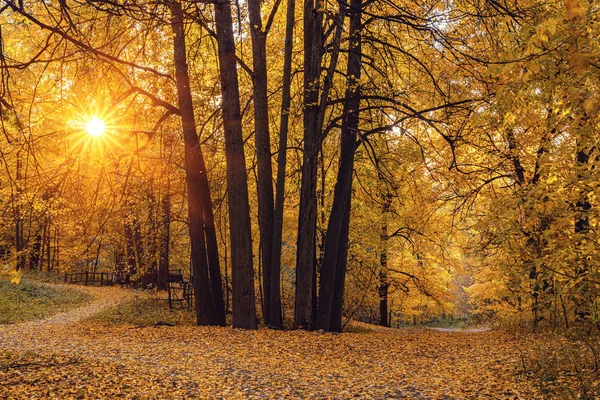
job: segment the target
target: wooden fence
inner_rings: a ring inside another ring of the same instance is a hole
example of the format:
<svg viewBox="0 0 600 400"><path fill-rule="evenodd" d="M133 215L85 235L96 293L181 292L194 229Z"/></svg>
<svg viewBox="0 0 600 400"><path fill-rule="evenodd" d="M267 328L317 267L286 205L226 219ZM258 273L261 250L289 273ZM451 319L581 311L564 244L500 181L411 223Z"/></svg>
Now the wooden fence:
<svg viewBox="0 0 600 400"><path fill-rule="evenodd" d="M65 273L64 279L64 283L70 283L74 284L78 283L82 283L85 285L92 283L98 283L102 286L107 285L112 285L117 282L115 282L115 274L112 272L79 272L75 273Z"/></svg>

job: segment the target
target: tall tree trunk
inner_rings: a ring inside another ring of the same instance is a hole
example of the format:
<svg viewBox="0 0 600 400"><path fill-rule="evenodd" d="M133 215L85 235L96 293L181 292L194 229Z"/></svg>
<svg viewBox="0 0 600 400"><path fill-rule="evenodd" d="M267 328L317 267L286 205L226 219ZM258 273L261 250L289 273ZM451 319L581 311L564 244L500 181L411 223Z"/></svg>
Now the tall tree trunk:
<svg viewBox="0 0 600 400"><path fill-rule="evenodd" d="M144 225L146 229L143 258L145 266L141 279L143 288L158 287L159 242L160 238L159 218L160 210L160 205L154 193L154 188L151 180L148 186L147 191L146 206L148 213L145 217L146 221Z"/></svg>
<svg viewBox="0 0 600 400"><path fill-rule="evenodd" d="M581 185L575 209L576 214L574 224L576 254L574 270L577 284L572 290L572 297L575 307L576 321L581 323L591 315L591 303L595 300L585 294L590 292L589 283L580 278L589 273L589 263L587 259L588 255L585 246L590 228L589 216L592 206L589 199L589 190L585 180L589 179L590 165L590 157L592 150L597 149L597 139L591 135L585 128L588 124L589 118L583 104L583 98L578 104L581 113L577 124L572 124L570 133L576 140L576 174L577 184ZM568 45L569 55L573 54L578 55L580 50L590 40L583 33L576 22L570 32L570 37L565 41ZM570 72L574 81L581 79L585 72L577 65L576 58L569 57ZM566 9L582 7L581 1L577 0L570 3L565 1ZM577 14L567 12L566 19L573 22L578 18Z"/></svg>
<svg viewBox="0 0 600 400"><path fill-rule="evenodd" d="M574 231L576 235L576 242L577 256L575 262L575 277L580 278L588 273L590 268L586 255L585 243L589 240L590 223L589 218L590 211L592 207L589 198L589 194L584 181L589 174L590 148L589 139L578 132L576 143L577 148L576 157L576 162L577 180L582 183L583 188L579 191L579 198L575 207L576 215L574 223ZM582 294L589 293L588 283L584 280L580 280L573 296L575 306L576 322L582 322L591 315L590 300ZM577 128L583 129L581 121Z"/></svg>
<svg viewBox="0 0 600 400"><path fill-rule="evenodd" d="M15 235L16 265L17 270L25 268L26 262L26 257L24 253L25 247L24 241L23 224L21 205L23 189L23 175L22 171L23 169L22 150L17 150L16 171L16 192L14 201Z"/></svg>
<svg viewBox="0 0 600 400"><path fill-rule="evenodd" d="M379 300L379 326L390 327L390 322L388 318L388 296L389 284L387 275L386 271L383 267L384 263L383 262L379 265L383 268L379 271L379 284L378 288ZM381 256L383 257L383 253Z"/></svg>
<svg viewBox="0 0 600 400"><path fill-rule="evenodd" d="M271 325L271 304L272 256L274 217L274 201L273 197L271 148L269 126L267 87L266 32L263 28L261 13L261 0L248 0L249 21L252 40L253 68L253 96L256 152L258 168L257 184L258 196L258 216L260 236L260 246L262 266L263 290L263 317L266 325Z"/></svg>
<svg viewBox="0 0 600 400"><path fill-rule="evenodd" d="M318 128L319 106L319 93L322 40L322 13L319 9L319 4L312 0L305 0L304 9L304 142L298 230L296 268L296 286L294 327L298 328L311 329L313 324L312 317L313 280L316 272L316 219L317 215L316 198L317 170L318 156L320 145L320 132Z"/></svg>
<svg viewBox="0 0 600 400"><path fill-rule="evenodd" d="M157 275L157 290L167 290L168 282L169 265L170 223L170 207L171 209L170 201L169 184L167 184L167 192L162 195L160 211L161 225L159 233L158 247L159 259Z"/></svg>
<svg viewBox="0 0 600 400"><path fill-rule="evenodd" d="M60 238L59 236L60 230L58 226L55 227L54 240L53 260L53 264L56 269L59 270L60 264Z"/></svg>
<svg viewBox="0 0 600 400"><path fill-rule="evenodd" d="M580 192L580 197L576 204L577 215L575 219L575 233L583 235L589 231L590 227L589 217L588 216L591 209L591 204L588 197L589 194L585 189ZM586 174L589 167L590 151L589 147L582 143L583 139L581 137L577 139L576 167L577 173L577 179L580 183L585 180Z"/></svg>
<svg viewBox="0 0 600 400"><path fill-rule="evenodd" d="M125 242L125 253L127 269L125 272L125 278L127 283L129 283L129 277L135 273L136 262L135 257L134 244L133 233L129 219L129 215L125 214L123 217L123 225L124 231L123 231Z"/></svg>
<svg viewBox="0 0 600 400"><path fill-rule="evenodd" d="M215 311L209 278L208 266L204 233L203 208L203 187L200 177L206 174L198 136L196 132L196 127L187 65L183 18L181 3L172 0L168 5L171 12L171 25L174 35L174 57L176 73L176 82L183 129L185 153L186 179L188 200L189 232L191 244L191 259L193 270L196 313L198 325L211 325L216 324Z"/></svg>
<svg viewBox="0 0 600 400"><path fill-rule="evenodd" d="M42 244L42 236L39 232L35 237L32 246L30 256L30 262L29 269L34 270L40 270L40 263Z"/></svg>
<svg viewBox="0 0 600 400"><path fill-rule="evenodd" d="M52 236L51 232L52 224L51 225L52 219L50 215L47 216L46 225L46 261L47 271L50 272L52 268L52 258L51 260L52 250L51 246L52 244Z"/></svg>
<svg viewBox="0 0 600 400"><path fill-rule="evenodd" d="M347 260L346 255L348 243L348 229L352 187L354 156L357 145L357 135L359 122L361 59L362 55L360 30L361 24L361 0L352 0L349 8L350 16L349 49L347 71L348 79L344 105L344 121L341 136L340 162L333 203L328 225L323 266L320 283L319 301L316 324L316 328L328 331L340 331L343 302L343 294Z"/></svg>
<svg viewBox="0 0 600 400"><path fill-rule="evenodd" d="M221 326L225 326L226 322L226 311L225 307L219 256L213 208L207 173L203 173L200 177L200 184L203 189L201 194L202 198L204 225L208 263L211 291L215 312L215 323ZM201 158L201 171L207 171L203 160Z"/></svg>
<svg viewBox="0 0 600 400"><path fill-rule="evenodd" d="M295 0L288 0L287 8L283 74L282 99L280 121L279 150L278 155L275 208L273 234L273 240L271 268L271 291L270 310L271 326L279 329L282 325L281 296L281 279L280 275L281 267L282 233L285 193L285 185L287 154L287 144L289 125L289 118L291 98L291 72L293 41L293 34L295 11Z"/></svg>
<svg viewBox="0 0 600 400"><path fill-rule="evenodd" d="M137 211L134 211L133 214L134 218L131 224L133 243L133 247L135 263L135 271L140 273L144 272L145 262L143 255L144 247L142 241L141 226L137 215Z"/></svg>
<svg viewBox="0 0 600 400"><path fill-rule="evenodd" d="M334 286L334 294L332 302L330 329L333 332L342 332L343 326L342 321L344 300L345 278L347 267L348 239L351 205L351 197L349 197L346 206L342 222L336 265L336 274Z"/></svg>
<svg viewBox="0 0 600 400"><path fill-rule="evenodd" d="M228 203L230 231L233 294L232 305L233 318L232 323L234 328L257 329L251 234L246 169L242 133L239 91L231 6L229 2L215 2L215 18L222 97L222 102L227 170Z"/></svg>
<svg viewBox="0 0 600 400"><path fill-rule="evenodd" d="M388 273L388 246L387 244L389 240L388 233L388 213L390 213L392 197L387 188L383 195L382 216L383 217L380 245L381 245L380 256L379 285L378 290L380 306L379 309L379 325L387 327L390 323L388 316L388 292L389 288Z"/></svg>

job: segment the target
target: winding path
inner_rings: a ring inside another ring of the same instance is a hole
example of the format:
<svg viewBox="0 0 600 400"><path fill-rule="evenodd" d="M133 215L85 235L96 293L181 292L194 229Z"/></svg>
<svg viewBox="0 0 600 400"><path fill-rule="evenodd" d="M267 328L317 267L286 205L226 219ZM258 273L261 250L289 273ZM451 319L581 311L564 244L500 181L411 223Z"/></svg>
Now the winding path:
<svg viewBox="0 0 600 400"><path fill-rule="evenodd" d="M115 287L100 287L76 285L69 285L46 283L40 283L46 286L58 289L67 288L78 290L89 295L92 299L83 305L42 319L28 321L16 324L0 325L0 349L9 349L15 351L35 351L47 348L46 341L39 339L47 338L49 333L58 330L62 332L70 326L84 320L90 316L109 308L115 307L119 304L133 300L138 295L131 290ZM60 337L63 335L53 336Z"/></svg>

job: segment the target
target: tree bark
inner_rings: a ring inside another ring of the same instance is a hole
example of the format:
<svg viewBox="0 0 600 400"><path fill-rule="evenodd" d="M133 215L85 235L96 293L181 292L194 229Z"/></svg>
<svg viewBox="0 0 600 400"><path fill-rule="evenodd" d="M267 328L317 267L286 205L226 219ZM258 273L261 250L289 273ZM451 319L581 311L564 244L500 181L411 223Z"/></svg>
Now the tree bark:
<svg viewBox="0 0 600 400"><path fill-rule="evenodd" d="M159 262L157 274L157 286L158 290L167 290L168 282L169 265L170 221L170 207L171 209L170 201L169 186L167 183L167 192L163 196L161 200L161 226L159 234Z"/></svg>
<svg viewBox="0 0 600 400"><path fill-rule="evenodd" d="M347 203L342 223L336 265L336 271L334 287L334 294L332 302L330 329L333 332L342 332L343 326L342 321L344 300L345 278L347 267L348 239L351 207L351 197L349 197Z"/></svg>
<svg viewBox="0 0 600 400"><path fill-rule="evenodd" d="M344 120L341 136L340 161L332 208L329 219L323 264L321 273L319 299L316 325L316 329L340 331L343 302L343 294L346 269L346 257L348 242L348 231L352 186L354 156L357 145L357 136L359 121L361 58L361 0L352 0L349 8L350 18L349 45L347 72L348 79L344 105Z"/></svg>
<svg viewBox="0 0 600 400"><path fill-rule="evenodd" d="M382 216L383 219L381 237L380 241L381 243L379 281L378 291L380 302L380 306L379 325L387 327L390 323L388 316L388 292L389 288L388 273L388 249L387 244L389 240L388 235L388 214L391 208L391 203L392 197L387 188L383 195Z"/></svg>
<svg viewBox="0 0 600 400"><path fill-rule="evenodd" d="M278 153L275 210L274 218L271 274L271 289L270 310L271 326L275 328L281 328L282 324L281 297L281 280L280 282L282 239L282 233L285 193L285 186L287 155L287 145L289 125L289 118L291 98L291 72L293 41L293 34L295 11L295 0L288 0L287 8L283 74L282 99L280 121L279 152Z"/></svg>
<svg viewBox="0 0 600 400"><path fill-rule="evenodd" d="M258 171L257 181L258 201L258 216L260 236L260 246L262 266L263 290L263 317L266 325L271 325L271 302L272 260L274 213L274 202L273 195L271 149L269 126L267 86L266 33L263 29L261 14L261 0L248 0L249 21L252 40L253 68L253 96L256 151Z"/></svg>
<svg viewBox="0 0 600 400"><path fill-rule="evenodd" d="M198 136L196 132L196 127L187 65L182 5L176 1L172 1L167 4L171 12L171 25L174 35L174 57L176 73L176 82L183 129L185 153L186 178L188 201L189 231L191 246L191 259L194 277L193 281L194 287L197 325L216 325L215 311L209 278L204 229L202 194L203 188L199 177L206 174Z"/></svg>
<svg viewBox="0 0 600 400"><path fill-rule="evenodd" d="M589 273L590 267L588 260L586 258L586 250L584 245L589 238L590 224L589 217L592 206L589 199L589 193L584 184L584 189L580 190L579 197L575 206L575 210L576 214L574 224L574 232L576 236L576 243L577 255L575 263L575 277L580 278ZM589 173L590 154L592 148L589 144L589 138L583 136L581 132L577 132L576 147L576 176L578 182L584 182ZM576 293L572 296L575 307L575 312L576 322L582 322L591 316L590 300L579 293L589 292L588 284L585 280L581 280L577 285ZM580 123L579 129L583 128Z"/></svg>
<svg viewBox="0 0 600 400"><path fill-rule="evenodd" d="M42 235L38 233L35 237L32 245L30 257L29 270L40 270L40 260L42 245Z"/></svg>
<svg viewBox="0 0 600 400"><path fill-rule="evenodd" d="M200 178L200 183L204 189L202 193L202 200L204 225L209 272L211 291L215 312L215 323L221 326L225 326L226 322L226 311L225 307L219 256L215 223L214 218L213 207L207 174L205 173ZM205 170L204 162L201 167Z"/></svg>
<svg viewBox="0 0 600 400"><path fill-rule="evenodd" d="M26 264L26 258L24 252L25 247L23 231L23 221L21 207L23 188L23 176L22 171L23 169L22 150L17 150L16 171L16 192L14 201L15 235L16 261L16 270L24 269ZM20 123L17 120L17 122L20 127Z"/></svg>
<svg viewBox="0 0 600 400"><path fill-rule="evenodd" d="M233 319L232 324L234 328L257 329L250 219L246 170L241 122L239 91L231 6L228 1L215 3L215 19L221 84L227 171L228 204L230 231L233 295L232 304Z"/></svg>
<svg viewBox="0 0 600 400"><path fill-rule="evenodd" d="M316 271L316 220L317 214L316 200L317 166L320 143L320 133L318 128L319 106L319 84L322 44L322 12L318 10L318 4L313 0L305 0L304 7L304 114L304 142L298 230L296 266L296 286L294 328L311 329L313 325L312 316L313 281Z"/></svg>
<svg viewBox="0 0 600 400"><path fill-rule="evenodd" d="M52 226L51 221L52 223L52 218L48 214L46 221L46 261L47 271L50 272L52 268L52 258L51 260L52 252L52 247L51 249L52 241L52 237L51 230Z"/></svg>

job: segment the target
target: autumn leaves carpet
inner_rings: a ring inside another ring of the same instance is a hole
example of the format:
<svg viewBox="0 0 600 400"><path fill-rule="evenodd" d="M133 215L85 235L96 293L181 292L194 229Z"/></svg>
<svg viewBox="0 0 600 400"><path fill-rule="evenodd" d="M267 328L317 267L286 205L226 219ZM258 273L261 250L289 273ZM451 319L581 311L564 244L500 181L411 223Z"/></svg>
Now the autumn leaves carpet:
<svg viewBox="0 0 600 400"><path fill-rule="evenodd" d="M520 368L520 342L509 336L495 331L481 332L443 332L419 329L388 329L338 335L299 331L240 331L229 328L204 328L188 326L138 328L125 325L105 325L83 321L76 315L89 313L123 300L128 296L126 291L108 289L96 292L91 304L47 321L0 327L0 398L54 398L58 399L79 398L175 398L340 398L472 399L541 398L533 384L524 377Z"/></svg>

